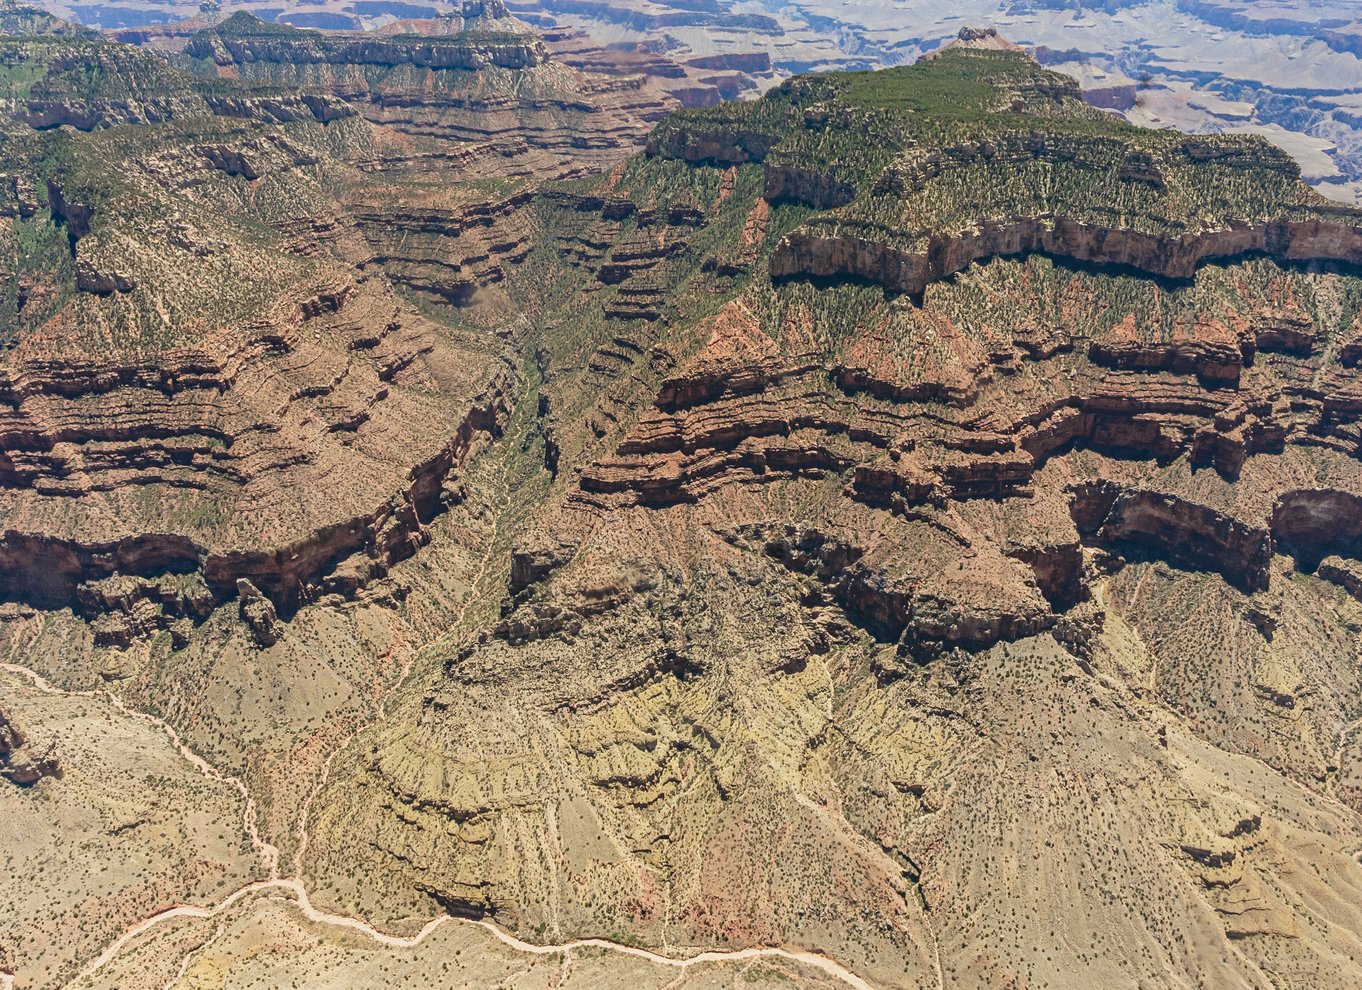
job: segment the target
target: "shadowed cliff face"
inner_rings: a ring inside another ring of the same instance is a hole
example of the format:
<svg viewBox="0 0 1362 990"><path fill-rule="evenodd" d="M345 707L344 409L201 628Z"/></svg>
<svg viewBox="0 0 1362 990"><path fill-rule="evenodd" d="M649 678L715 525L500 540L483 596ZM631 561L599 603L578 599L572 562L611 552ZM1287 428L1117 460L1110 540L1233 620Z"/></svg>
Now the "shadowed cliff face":
<svg viewBox="0 0 1362 990"><path fill-rule="evenodd" d="M441 911L557 942L588 935L673 949L778 945L821 950L876 987L1251 985L1350 986L1362 944L1355 726L1362 574L1359 217L1314 197L1285 158L1254 139L1199 140L1125 126L1084 105L1075 85L984 35L911 70L793 79L763 99L668 116L638 155L525 134L526 156L494 182L485 167L562 67L493 47L476 67L453 63L484 40L358 42L229 22L187 51L255 82L180 78L200 104L173 119L48 133L17 122L1 189L10 335L0 380L0 643L63 686L105 688L157 712L260 799L260 828L320 908L403 933ZM279 119L215 111L260 102L288 72L355 113ZM575 142L598 112L569 87L547 109ZM197 965L167 942L135 944L170 970ZM60 796L78 774L32 788Z"/></svg>
<svg viewBox="0 0 1362 990"><path fill-rule="evenodd" d="M60 778L62 773L59 761L54 755L52 748L40 753L27 741L12 716L0 709L0 777L9 783L21 787L28 787L45 778Z"/></svg>

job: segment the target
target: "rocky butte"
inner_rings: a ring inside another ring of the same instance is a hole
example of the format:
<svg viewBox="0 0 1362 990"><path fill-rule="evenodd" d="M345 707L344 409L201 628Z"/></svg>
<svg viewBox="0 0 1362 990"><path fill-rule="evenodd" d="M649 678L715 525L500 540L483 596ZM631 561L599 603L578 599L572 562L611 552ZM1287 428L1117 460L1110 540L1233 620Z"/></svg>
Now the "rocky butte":
<svg viewBox="0 0 1362 990"><path fill-rule="evenodd" d="M27 10L0 48L7 97L0 185L0 562L0 814L11 881L0 893L0 962L19 987L290 985L694 987L765 981L791 987L1353 987L1362 981L1362 755L1358 748L1362 566L1362 214L1311 192L1291 159L1260 139L1141 130L1084 103L1077 85L983 31L910 68L790 78L760 99L658 114L522 27L500 34L460 24L362 41L229 18L165 55L82 34Z"/></svg>

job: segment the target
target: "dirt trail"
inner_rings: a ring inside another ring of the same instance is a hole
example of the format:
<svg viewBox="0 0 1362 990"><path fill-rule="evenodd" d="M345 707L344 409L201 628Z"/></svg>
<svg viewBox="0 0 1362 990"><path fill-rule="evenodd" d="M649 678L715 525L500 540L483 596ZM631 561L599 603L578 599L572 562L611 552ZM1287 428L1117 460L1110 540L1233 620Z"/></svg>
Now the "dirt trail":
<svg viewBox="0 0 1362 990"><path fill-rule="evenodd" d="M301 808L296 833L296 847L294 857L293 876L303 877L308 840L308 820L315 801L328 782L333 763L358 735L373 725L373 721L361 721L332 751L325 761L317 780ZM495 556L497 531L495 525L469 584L468 593L451 627L456 630L464 623L471 607L478 600L478 590ZM388 691L389 697L399 689L411 675L419 651L409 649L401 669ZM500 482L502 495L497 504L508 505L510 497L508 470L503 470ZM381 718L386 707L386 698L379 706ZM278 876L277 870L270 876Z"/></svg>
<svg viewBox="0 0 1362 990"><path fill-rule="evenodd" d="M1337 787L1337 775L1342 769L1343 759L1352 737L1362 726L1362 719L1358 719L1351 722L1340 731L1338 738L1338 743L1332 760L1334 771L1329 775L1328 788L1331 794L1335 794Z"/></svg>
<svg viewBox="0 0 1362 990"><path fill-rule="evenodd" d="M83 969L76 981L92 976L110 962L132 941L158 926L179 919L201 920L216 917L252 895L267 891L281 891L290 895L308 921L352 930L386 947L409 948L417 946L444 924L459 924L477 927L487 932L503 944L519 952L536 955L564 954L580 948L596 948L683 970L697 965L748 960L766 957L785 959L815 968L857 990L876 990L869 983L828 957L815 952L775 947L755 947L729 951L710 950L686 957L671 957L646 949L599 938L578 938L559 944L541 945L524 941L486 920L477 921L446 916L433 918L412 936L398 936L386 933L357 918L322 911L313 906L300 880L275 878L251 883L237 890L213 907L177 906L155 914L129 928Z"/></svg>
<svg viewBox="0 0 1362 990"><path fill-rule="evenodd" d="M643 948L596 937L579 938L556 944L542 945L523 941L489 921L440 916L432 919L412 936L391 935L358 918L321 911L313 905L300 878L279 876L279 849L262 839L257 828L256 805L243 781L221 772L193 752L169 724L152 715L130 709L116 695L106 691L66 691L50 683L36 672L16 664L0 662L0 669L27 679L42 693L105 699L124 714L156 725L165 733L180 754L205 776L236 788L244 799L243 826L268 868L268 878L244 885L210 908L182 904L156 913L130 926L83 968L73 984L96 974L133 941L157 927L181 919L203 920L217 917L257 893L274 892L289 894L305 917L312 922L350 930L382 945L395 948L414 948L444 924L475 925L515 951L533 955L569 955L574 949L595 948L682 970L698 965L770 958L780 958L813 968L857 990L877 990L871 984L829 957L813 951L775 947L755 947L733 950L707 950L684 958L666 955ZM493 552L489 545L458 619L461 624L474 599ZM300 830L297 867L301 864L307 840L305 809ZM13 977L0 971L0 990L13 990ZM317 791L327 778L325 771Z"/></svg>

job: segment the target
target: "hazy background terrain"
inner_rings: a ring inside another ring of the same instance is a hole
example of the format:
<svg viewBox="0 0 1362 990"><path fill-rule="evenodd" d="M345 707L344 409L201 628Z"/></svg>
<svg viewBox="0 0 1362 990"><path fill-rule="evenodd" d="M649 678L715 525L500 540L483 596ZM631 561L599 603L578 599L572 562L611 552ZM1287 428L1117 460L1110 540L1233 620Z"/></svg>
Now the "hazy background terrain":
<svg viewBox="0 0 1362 990"><path fill-rule="evenodd" d="M1038 48L1041 61L1079 77L1095 102L1126 113L1136 123L1202 132L1256 130L1266 134L1300 160L1305 176L1332 197L1354 201L1362 192L1362 13L1356 3L1339 0L864 0L818 0L796 4L711 0L515 0L507 5L517 17L543 28L578 27L596 42L625 51L636 49L754 75L745 91L752 96L782 75L826 68L871 68L912 62L968 25L996 26L1007 39ZM223 13L245 8L265 19L328 29L376 29L398 18L433 17L459 5L418 0L262 0L224 6ZM45 3L51 11L107 30L167 22L197 14L198 5L187 1L126 0L122 2Z"/></svg>

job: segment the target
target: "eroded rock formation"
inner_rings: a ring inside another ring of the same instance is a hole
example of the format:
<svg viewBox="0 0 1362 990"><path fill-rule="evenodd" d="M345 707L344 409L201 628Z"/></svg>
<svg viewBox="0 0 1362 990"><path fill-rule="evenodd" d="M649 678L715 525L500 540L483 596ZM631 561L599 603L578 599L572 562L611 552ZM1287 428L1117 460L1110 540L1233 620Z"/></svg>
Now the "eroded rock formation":
<svg viewBox="0 0 1362 990"><path fill-rule="evenodd" d="M1351 986L1362 951L1356 632L1362 625L1362 394L1357 383L1362 293L1350 262L1358 217L1317 200L1283 158L1253 139L1197 140L1125 127L1083 104L1076 87L984 31L921 65L873 75L795 78L761 100L678 113L633 157L622 140L590 143L588 87L560 61L454 68L474 41L314 39L242 23L199 40L247 83L179 79L205 101L192 118L70 132L22 131L0 187L9 345L0 360L0 638L48 678L143 704L259 794L259 827L318 908L402 934L434 914L491 919L531 939L603 936L675 950L772 945L819 948L875 987L1186 984ZM354 114L228 115L207 102L266 99L298 44L313 94ZM522 126L528 135L498 183L485 170Z"/></svg>
<svg viewBox="0 0 1362 990"><path fill-rule="evenodd" d="M42 751L27 741L11 715L0 708L0 777L19 787L29 787L48 777L59 778L63 775L57 755L55 742Z"/></svg>

